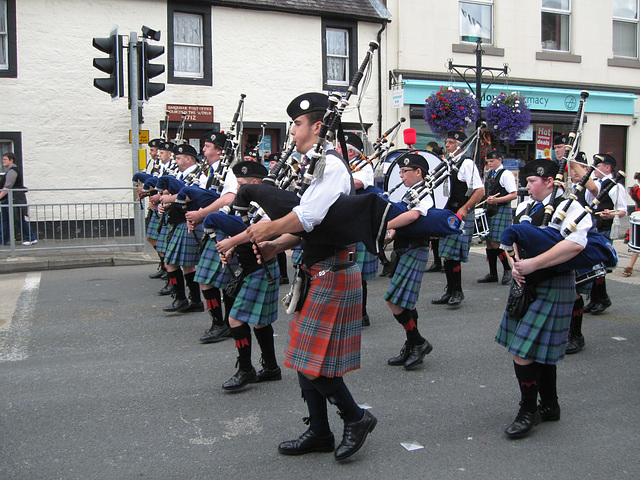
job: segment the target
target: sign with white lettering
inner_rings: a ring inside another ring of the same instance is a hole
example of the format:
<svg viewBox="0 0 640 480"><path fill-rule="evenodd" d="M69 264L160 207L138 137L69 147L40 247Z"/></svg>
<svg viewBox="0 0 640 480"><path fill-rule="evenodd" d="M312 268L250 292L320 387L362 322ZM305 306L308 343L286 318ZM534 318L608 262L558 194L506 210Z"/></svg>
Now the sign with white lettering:
<svg viewBox="0 0 640 480"><path fill-rule="evenodd" d="M190 122L194 122L213 123L213 106L197 105L190 105L166 104L166 110L169 114L169 121L181 121L182 117L182 113L186 115L185 121Z"/></svg>
<svg viewBox="0 0 640 480"><path fill-rule="evenodd" d="M553 129L552 125L542 125L538 124L536 127L536 159L545 158L551 158L552 142Z"/></svg>

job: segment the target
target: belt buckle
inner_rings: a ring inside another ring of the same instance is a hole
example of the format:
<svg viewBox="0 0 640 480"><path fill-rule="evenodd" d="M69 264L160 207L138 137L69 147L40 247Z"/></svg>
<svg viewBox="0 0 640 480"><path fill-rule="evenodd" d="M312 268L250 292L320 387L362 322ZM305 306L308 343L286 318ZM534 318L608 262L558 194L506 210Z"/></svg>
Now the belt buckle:
<svg viewBox="0 0 640 480"><path fill-rule="evenodd" d="M349 263L353 263L355 260L355 252L351 251L349 252L348 253L348 261Z"/></svg>

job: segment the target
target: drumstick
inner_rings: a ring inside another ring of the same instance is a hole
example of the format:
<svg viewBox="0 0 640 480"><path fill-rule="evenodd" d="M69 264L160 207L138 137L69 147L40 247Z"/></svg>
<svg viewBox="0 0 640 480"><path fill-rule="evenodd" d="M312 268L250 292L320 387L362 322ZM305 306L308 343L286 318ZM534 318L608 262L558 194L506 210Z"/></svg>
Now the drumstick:
<svg viewBox="0 0 640 480"><path fill-rule="evenodd" d="M496 194L491 196L484 200L476 204L475 207L477 207L481 205L487 201L488 199L489 198L496 198L500 196L500 193L498 193Z"/></svg>

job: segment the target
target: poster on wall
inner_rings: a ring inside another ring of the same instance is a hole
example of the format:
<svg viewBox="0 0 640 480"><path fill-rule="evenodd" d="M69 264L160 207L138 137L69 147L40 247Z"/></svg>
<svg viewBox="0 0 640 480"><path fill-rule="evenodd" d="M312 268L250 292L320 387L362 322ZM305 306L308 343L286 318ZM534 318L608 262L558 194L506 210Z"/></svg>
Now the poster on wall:
<svg viewBox="0 0 640 480"><path fill-rule="evenodd" d="M542 125L538 124L536 127L536 159L545 158L551 158L553 129L552 125Z"/></svg>

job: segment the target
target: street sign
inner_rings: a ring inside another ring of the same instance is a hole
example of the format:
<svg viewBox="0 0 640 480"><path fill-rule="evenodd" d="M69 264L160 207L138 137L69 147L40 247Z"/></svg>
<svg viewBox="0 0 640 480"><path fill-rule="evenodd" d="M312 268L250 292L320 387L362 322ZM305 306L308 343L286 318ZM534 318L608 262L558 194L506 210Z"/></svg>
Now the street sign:
<svg viewBox="0 0 640 480"><path fill-rule="evenodd" d="M148 144L149 140L149 131L147 130L140 130L139 133L139 144ZM129 130L129 143L132 143L131 130Z"/></svg>

